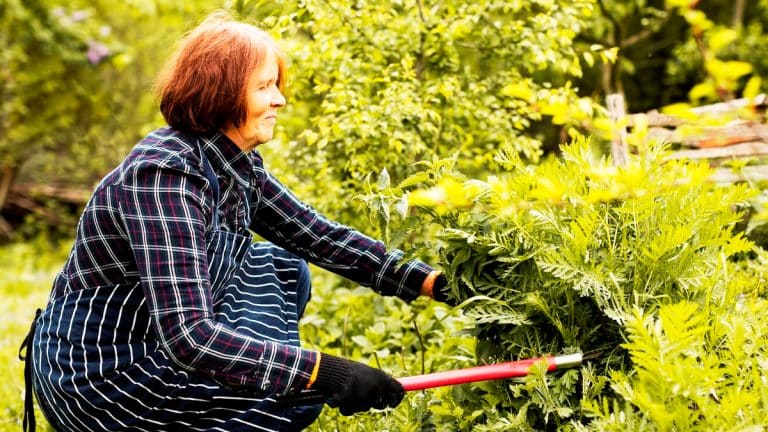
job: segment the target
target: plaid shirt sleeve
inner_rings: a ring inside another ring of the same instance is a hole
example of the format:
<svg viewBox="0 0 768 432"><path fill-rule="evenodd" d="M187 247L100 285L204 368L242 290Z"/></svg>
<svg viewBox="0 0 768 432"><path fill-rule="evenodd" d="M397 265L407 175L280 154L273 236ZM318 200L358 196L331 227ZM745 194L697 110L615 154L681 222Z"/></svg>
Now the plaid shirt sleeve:
<svg viewBox="0 0 768 432"><path fill-rule="evenodd" d="M385 245L349 227L330 221L299 199L269 173L264 172L265 181L260 189L261 197L253 202L251 229L270 241L303 257L313 263L385 295L395 295L409 302L419 296L420 286L433 268L417 260L400 263L403 253L399 250L387 251Z"/></svg>
<svg viewBox="0 0 768 432"><path fill-rule="evenodd" d="M200 171L192 167L185 158L176 156L162 160L137 162L126 169L120 189L120 209L146 298L153 326L161 345L169 356L184 369L205 372L221 383L234 387L246 387L271 393L284 393L291 389L305 387L317 358L317 352L277 343L253 339L215 320L207 262L205 227L213 199L208 182Z"/></svg>

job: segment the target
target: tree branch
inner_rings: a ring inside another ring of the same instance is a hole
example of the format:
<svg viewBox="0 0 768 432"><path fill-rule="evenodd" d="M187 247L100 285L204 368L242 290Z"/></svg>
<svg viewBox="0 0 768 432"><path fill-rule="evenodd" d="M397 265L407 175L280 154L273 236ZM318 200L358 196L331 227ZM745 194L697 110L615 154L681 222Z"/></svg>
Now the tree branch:
<svg viewBox="0 0 768 432"><path fill-rule="evenodd" d="M620 44L620 48L626 48L635 44L651 36L656 30L654 29L644 29L644 30L633 35L623 40Z"/></svg>
<svg viewBox="0 0 768 432"><path fill-rule="evenodd" d="M4 206L7 201L10 190L16 176L17 171L14 166L8 164L3 166L0 170L0 211Z"/></svg>
<svg viewBox="0 0 768 432"><path fill-rule="evenodd" d="M426 67L426 59L424 53L424 47L425 33L428 28L427 22L424 14L422 0L416 0L420 20L421 20L424 29L420 32L419 49L419 53L418 57L416 61L416 74L417 80L421 81L421 77L423 72Z"/></svg>
<svg viewBox="0 0 768 432"><path fill-rule="evenodd" d="M616 41L621 39L621 25L617 18L610 13L605 5L604 0L597 0L598 5L603 15L609 20L613 27L612 40L609 39L610 45L616 45Z"/></svg>
<svg viewBox="0 0 768 432"><path fill-rule="evenodd" d="M734 0L734 11L732 21L732 27L736 29L741 29L743 25L744 14L745 8L745 0Z"/></svg>

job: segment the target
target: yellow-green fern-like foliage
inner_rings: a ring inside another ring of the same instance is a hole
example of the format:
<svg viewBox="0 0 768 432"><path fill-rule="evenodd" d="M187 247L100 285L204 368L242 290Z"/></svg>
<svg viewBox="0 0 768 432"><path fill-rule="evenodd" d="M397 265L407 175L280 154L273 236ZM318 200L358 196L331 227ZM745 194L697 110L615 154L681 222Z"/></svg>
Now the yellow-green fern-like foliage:
<svg viewBox="0 0 768 432"><path fill-rule="evenodd" d="M477 417L477 430L603 429L628 430L689 430L736 413L742 425L759 424L767 404L759 371L766 365L764 324L764 302L757 299L764 283L753 277L757 273L728 259L754 246L733 228L754 191L744 185L718 186L707 180L712 170L704 163L666 160L663 145L641 146L623 166L614 166L609 158L598 156L586 138L577 136L557 157L532 166L503 151L495 156L506 171L483 179L465 177L455 169L455 158L431 162L424 171L394 188L383 181L365 199L379 215L392 244L426 226L437 226L437 240L422 244L422 250L436 253L449 279L451 292L474 322L467 330L476 335L478 361L491 362L576 351L600 353L578 369L550 376L538 369L522 382L501 382L479 389L483 414ZM671 403L677 411L663 408ZM738 403L739 392L746 397Z"/></svg>

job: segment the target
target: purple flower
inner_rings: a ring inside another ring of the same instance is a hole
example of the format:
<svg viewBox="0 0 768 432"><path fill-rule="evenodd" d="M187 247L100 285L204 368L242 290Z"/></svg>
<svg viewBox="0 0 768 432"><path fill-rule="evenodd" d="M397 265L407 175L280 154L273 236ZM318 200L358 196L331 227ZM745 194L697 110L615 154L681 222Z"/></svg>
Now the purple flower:
<svg viewBox="0 0 768 432"><path fill-rule="evenodd" d="M86 56L91 64L95 65L101 62L101 60L109 55L109 50L107 46L102 43L94 41L88 41L88 48Z"/></svg>
<svg viewBox="0 0 768 432"><path fill-rule="evenodd" d="M84 10L73 11L70 17L72 21L76 23L80 22L84 20L88 17L88 12Z"/></svg>

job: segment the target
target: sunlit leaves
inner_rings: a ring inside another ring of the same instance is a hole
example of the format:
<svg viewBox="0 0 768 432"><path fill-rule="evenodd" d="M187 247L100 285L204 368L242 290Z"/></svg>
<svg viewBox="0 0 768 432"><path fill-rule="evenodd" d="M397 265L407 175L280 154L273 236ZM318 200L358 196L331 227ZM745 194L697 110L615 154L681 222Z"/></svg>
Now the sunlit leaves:
<svg viewBox="0 0 768 432"><path fill-rule="evenodd" d="M482 191L481 187L474 183L468 183L464 184L457 180L449 177L443 177L436 185L429 189L417 190L408 195L408 201L410 206L419 206L433 208L439 214L443 214L452 209L459 209L471 207L474 200Z"/></svg>
<svg viewBox="0 0 768 432"><path fill-rule="evenodd" d="M470 171L499 168L492 155L496 149L517 153L527 160L536 162L541 154L541 138L525 132L543 121L561 125L578 123L596 112L590 99L578 97L576 88L566 84L569 77L580 75L579 56L573 41L591 7L590 0L564 4L552 1L520 2L359 2L351 9L332 2L310 0L299 3L299 12L277 29L299 74L292 84L292 95L307 106L296 124L306 132L298 135L307 145L291 147L295 155L308 163L291 168L306 171L305 176L313 175L318 166L338 165L339 195L359 192L355 185L372 173L387 169L395 184L417 172L414 161L461 152L460 165ZM329 211L345 210L345 199L331 200Z"/></svg>
<svg viewBox="0 0 768 432"><path fill-rule="evenodd" d="M627 326L629 340L625 345L631 356L634 367L632 375L613 374L613 388L624 400L637 409L630 415L643 419L643 423L652 424L656 430L750 430L766 422L766 409L765 384L762 368L765 363L768 340L763 333L766 324L765 301L760 299L750 303L749 309L733 309L726 304L712 305L712 309L703 309L698 304L687 302L673 303L661 307L656 315L637 309ZM587 403L586 408L597 417L592 430L616 429L621 423L622 418Z"/></svg>
<svg viewBox="0 0 768 432"><path fill-rule="evenodd" d="M504 152L496 155L506 170L482 179L466 178L455 171L455 158L425 164L427 175L405 185L404 190L389 189L390 199L408 196L410 217L442 226L439 252L454 295L464 301L465 314L475 319L480 355L495 359L578 348L584 350L622 342L639 309L653 311L664 305L684 300L704 303L723 296L723 285L729 284L727 257L751 250L753 244L731 230L741 217L738 211L756 192L743 185L719 187L707 181L712 169L700 162L666 160L664 145L645 143L620 167L595 150L587 138L576 136L572 143L561 148L563 155L532 166ZM515 406L529 400L528 411L556 423L570 418L580 407L568 399L576 394L564 381L546 379L529 388L517 386L508 404ZM646 418L631 410L658 410L664 403L650 399L619 407L626 423L668 426L680 415L689 416L681 411L662 413L659 418ZM654 330L682 337L687 329L705 325L695 320L695 307L667 312L654 325ZM633 376L620 371L588 382L596 388L611 382L617 394L645 391L628 382ZM620 351L598 360L601 370L626 371L629 358ZM685 317L689 311L691 322L669 323L675 316ZM671 352L667 355L677 358L686 352ZM591 413L594 405L583 405ZM466 193L471 186L477 193ZM656 352L646 358L653 361ZM620 412L610 412L611 419ZM704 368L717 367L707 363Z"/></svg>

